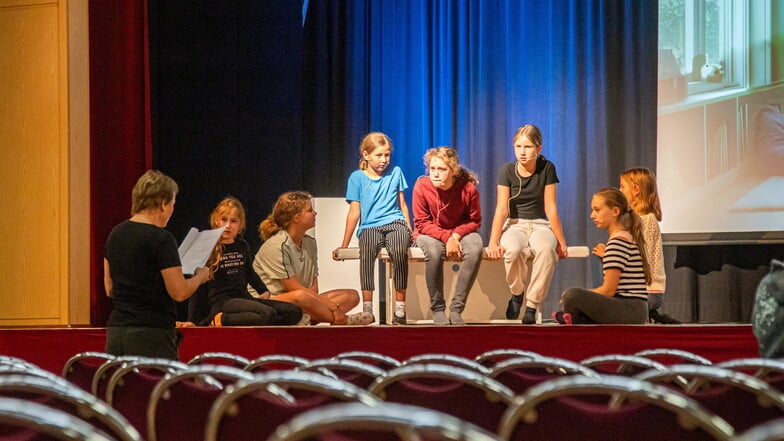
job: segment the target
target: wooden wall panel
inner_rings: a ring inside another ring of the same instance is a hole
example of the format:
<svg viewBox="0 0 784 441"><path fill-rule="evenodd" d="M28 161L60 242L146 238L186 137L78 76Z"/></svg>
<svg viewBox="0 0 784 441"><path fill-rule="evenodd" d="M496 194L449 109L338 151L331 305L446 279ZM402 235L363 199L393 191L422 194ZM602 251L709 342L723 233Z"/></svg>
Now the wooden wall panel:
<svg viewBox="0 0 784 441"><path fill-rule="evenodd" d="M69 142L67 49L68 51L67 1L0 0L0 116L0 165L0 205L3 209L0 226L0 325L68 324L70 266L69 261Z"/></svg>

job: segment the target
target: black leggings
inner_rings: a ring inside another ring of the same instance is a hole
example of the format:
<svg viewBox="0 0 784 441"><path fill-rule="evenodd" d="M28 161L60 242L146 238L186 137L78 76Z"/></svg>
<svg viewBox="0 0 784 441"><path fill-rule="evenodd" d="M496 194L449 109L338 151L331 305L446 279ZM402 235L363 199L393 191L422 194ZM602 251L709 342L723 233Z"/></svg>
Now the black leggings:
<svg viewBox="0 0 784 441"><path fill-rule="evenodd" d="M282 325L293 325L298 323L301 319L303 314L301 308L292 303L265 299L242 299L238 298L225 301L219 308L219 312L223 312L222 321L222 326L259 326Z"/></svg>

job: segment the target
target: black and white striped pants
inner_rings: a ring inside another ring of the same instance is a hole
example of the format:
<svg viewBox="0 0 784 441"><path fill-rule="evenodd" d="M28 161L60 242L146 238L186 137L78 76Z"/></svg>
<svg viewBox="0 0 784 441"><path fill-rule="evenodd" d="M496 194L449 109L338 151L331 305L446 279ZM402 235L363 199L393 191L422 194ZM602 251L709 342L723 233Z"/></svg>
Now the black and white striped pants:
<svg viewBox="0 0 784 441"><path fill-rule="evenodd" d="M385 225L365 229L359 236L360 264L360 271L361 289L366 292L375 290L374 281L374 266L377 255L382 247L386 247L392 262L394 284L396 289L406 289L408 276L408 249L411 244L411 233L405 221L397 220Z"/></svg>

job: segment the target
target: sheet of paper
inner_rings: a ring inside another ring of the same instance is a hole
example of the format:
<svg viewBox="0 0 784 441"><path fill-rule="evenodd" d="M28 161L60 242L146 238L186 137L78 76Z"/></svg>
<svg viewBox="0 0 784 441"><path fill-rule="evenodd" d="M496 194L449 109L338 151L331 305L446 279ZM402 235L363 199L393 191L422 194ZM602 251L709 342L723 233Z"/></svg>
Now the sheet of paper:
<svg viewBox="0 0 784 441"><path fill-rule="evenodd" d="M223 227L211 230L205 230L200 232L195 228L191 228L179 248L179 252L182 265L183 274L189 275L193 274L196 268L205 266L225 227Z"/></svg>

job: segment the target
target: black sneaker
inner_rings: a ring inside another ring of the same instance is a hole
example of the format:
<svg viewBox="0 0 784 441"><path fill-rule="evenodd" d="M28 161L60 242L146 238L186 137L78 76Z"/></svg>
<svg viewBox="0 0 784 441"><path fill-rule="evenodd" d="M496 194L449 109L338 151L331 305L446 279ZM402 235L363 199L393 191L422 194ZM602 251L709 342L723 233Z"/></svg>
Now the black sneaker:
<svg viewBox="0 0 784 441"><path fill-rule="evenodd" d="M518 295L512 295L509 300L506 311L506 318L509 320L514 320L518 318L522 307L523 295L522 294Z"/></svg>
<svg viewBox="0 0 784 441"><path fill-rule="evenodd" d="M535 324L536 322L536 314L537 310L533 308L527 307L526 306L524 315L522 319L522 324L527 325Z"/></svg>
<svg viewBox="0 0 784 441"><path fill-rule="evenodd" d="M404 314L401 318L395 314L394 316L393 314L392 324L395 325L406 325L407 323L406 317Z"/></svg>
<svg viewBox="0 0 784 441"><path fill-rule="evenodd" d="M650 310L649 315L650 319L655 323L666 324L681 324L681 322L665 314L661 314L658 310Z"/></svg>

